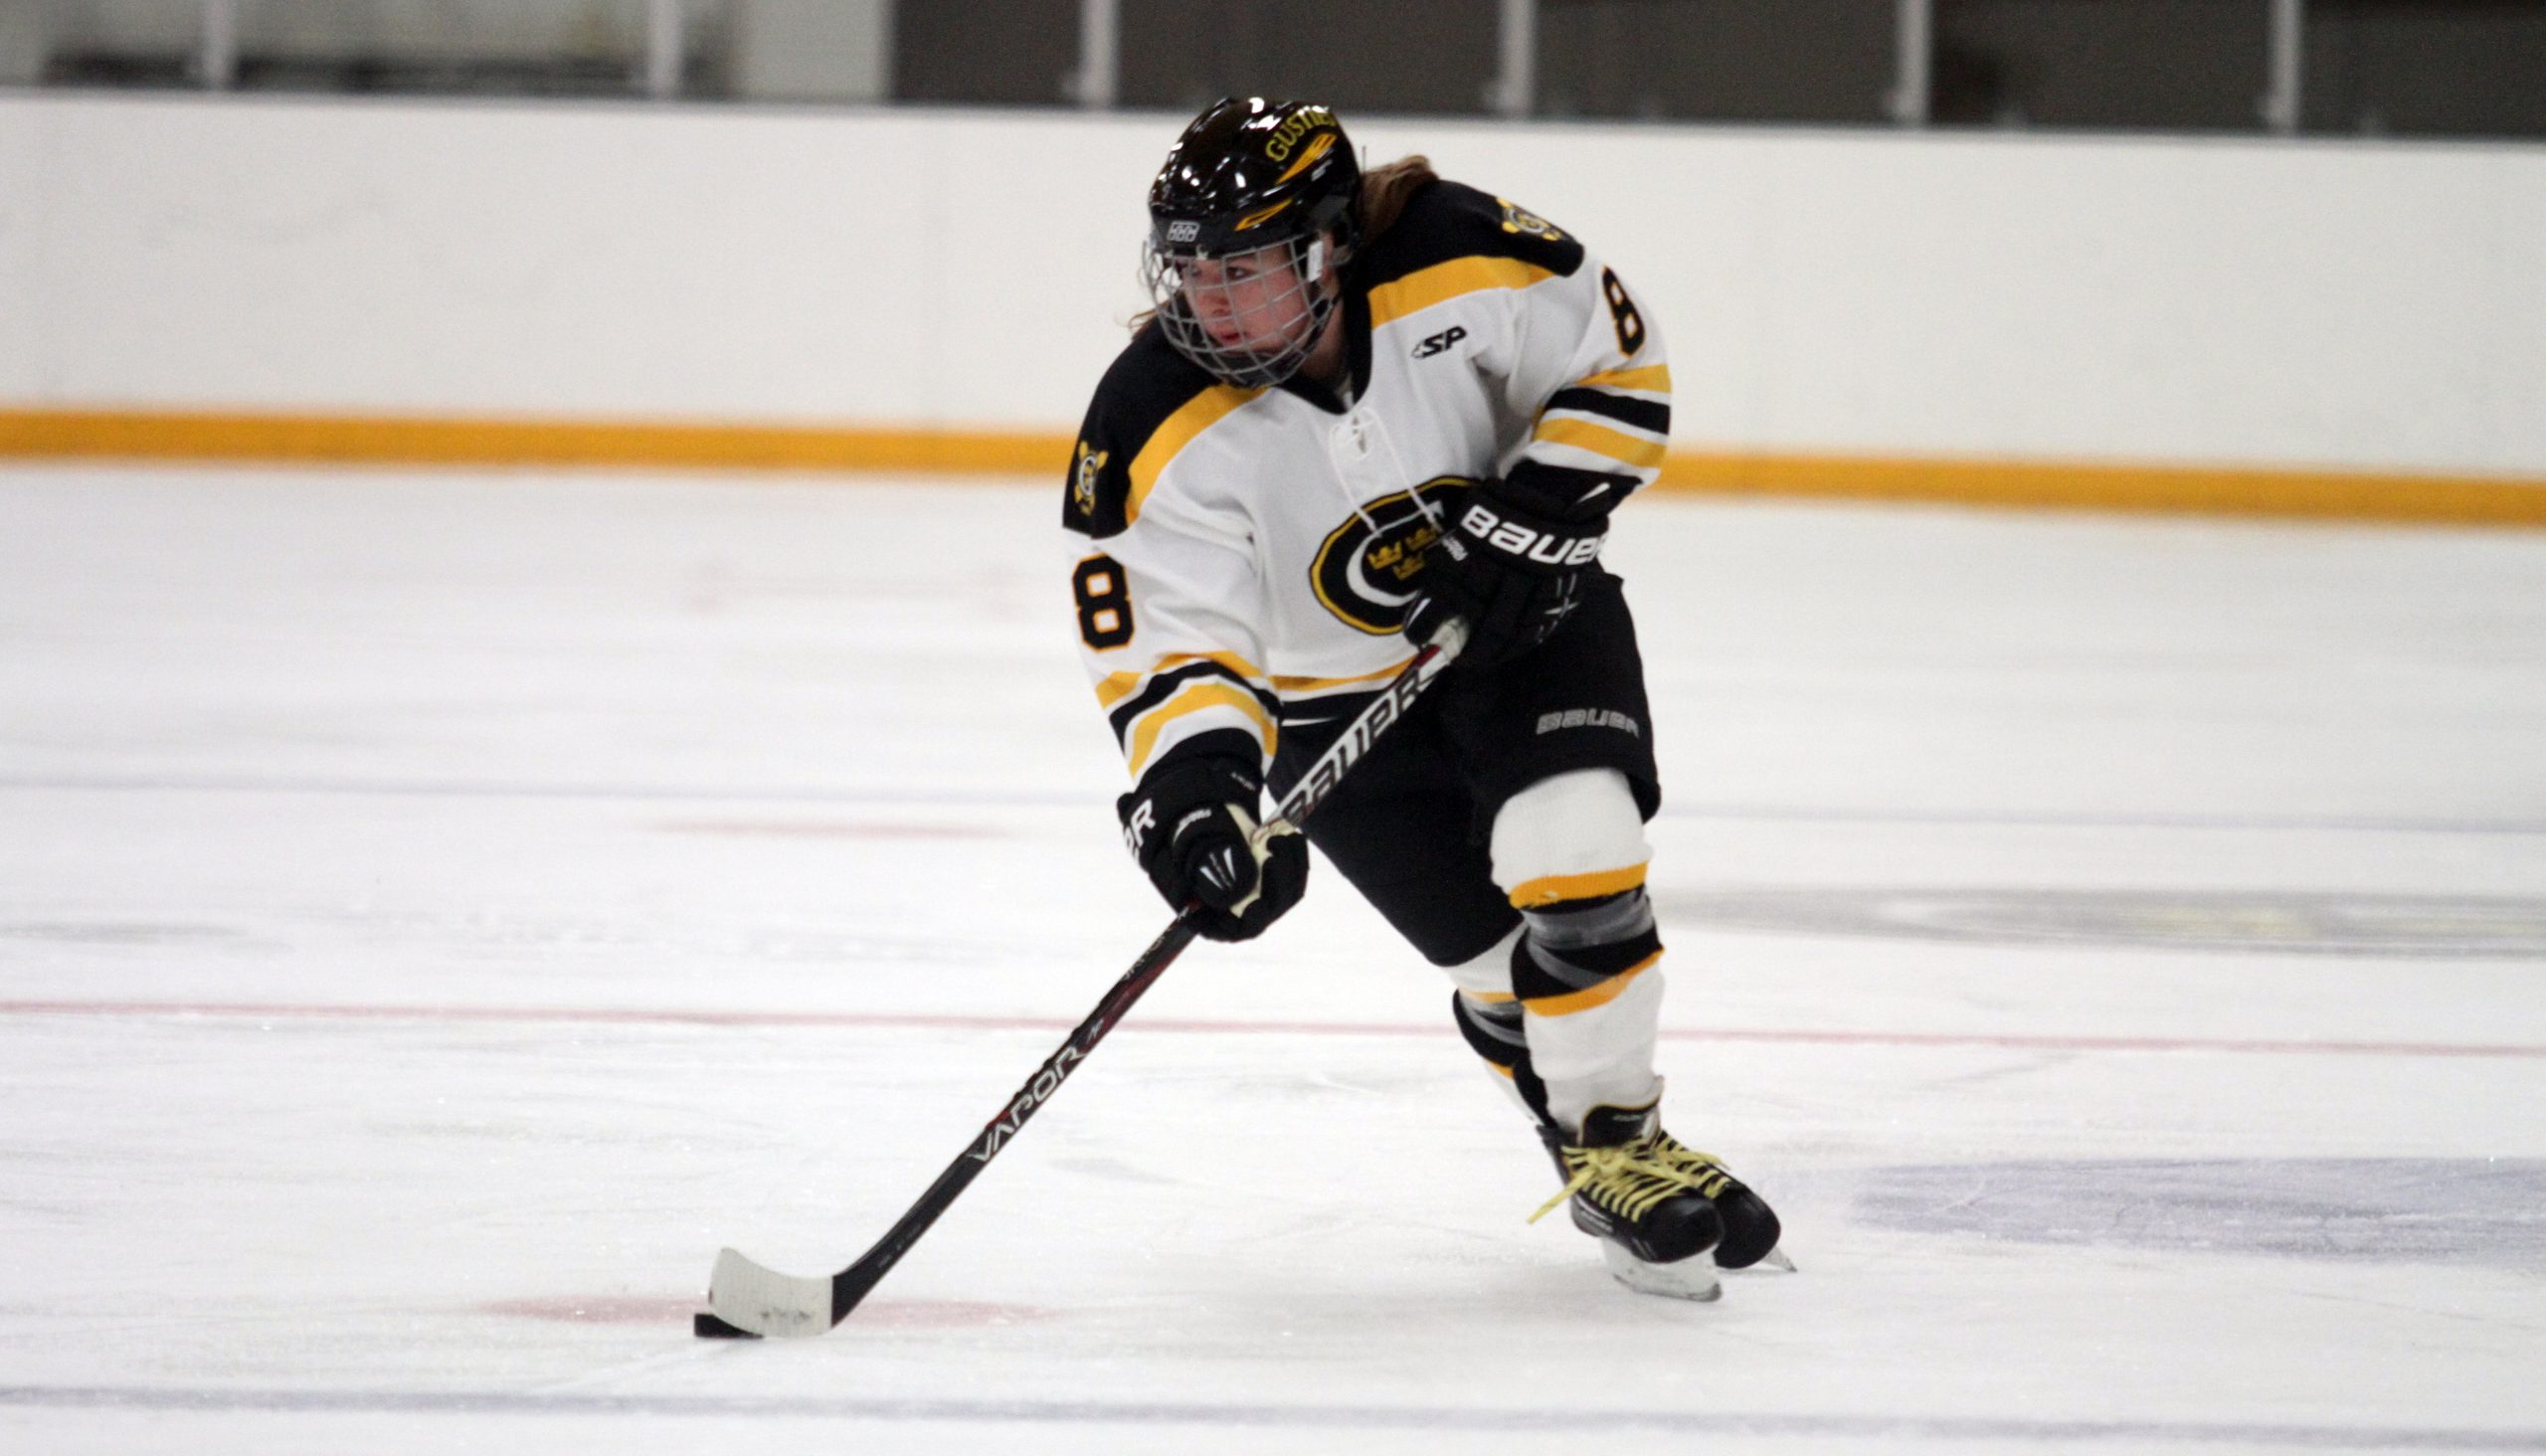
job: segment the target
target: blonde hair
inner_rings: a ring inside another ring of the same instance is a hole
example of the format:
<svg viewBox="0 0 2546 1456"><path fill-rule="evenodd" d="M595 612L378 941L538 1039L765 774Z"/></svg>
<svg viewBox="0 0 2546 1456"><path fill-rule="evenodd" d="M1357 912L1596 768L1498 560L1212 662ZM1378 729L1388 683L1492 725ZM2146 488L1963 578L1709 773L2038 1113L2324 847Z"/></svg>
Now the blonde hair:
<svg viewBox="0 0 2546 1456"><path fill-rule="evenodd" d="M1439 178L1426 157L1412 154L1364 173L1356 203L1359 241L1365 245L1393 225L1414 193Z"/></svg>

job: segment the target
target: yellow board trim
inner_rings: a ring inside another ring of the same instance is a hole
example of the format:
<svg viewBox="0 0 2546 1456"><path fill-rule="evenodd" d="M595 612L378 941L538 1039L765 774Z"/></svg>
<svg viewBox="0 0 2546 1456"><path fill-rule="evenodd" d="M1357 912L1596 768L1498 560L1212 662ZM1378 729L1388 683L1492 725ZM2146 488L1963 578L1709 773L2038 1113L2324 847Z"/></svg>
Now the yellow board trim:
<svg viewBox="0 0 2546 1456"><path fill-rule="evenodd" d="M24 409L0 409L0 458L90 458L223 462L910 471L1054 474L1066 472L1075 443L1072 437L1033 432L682 423L622 420L553 421L463 418Z"/></svg>
<svg viewBox="0 0 2546 1456"><path fill-rule="evenodd" d="M1583 990L1551 998L1525 999L1522 1005L1527 1013L1545 1016L1570 1015L1605 1004L1617 998L1634 979L1659 962L1662 952L1657 951L1625 971Z"/></svg>
<svg viewBox="0 0 2546 1456"><path fill-rule="evenodd" d="M1126 524L1136 520L1157 479L1175 455L1203 431L1264 392L1260 389L1215 384L1180 407L1151 435L1129 466L1130 493L1126 504Z"/></svg>
<svg viewBox="0 0 2546 1456"><path fill-rule="evenodd" d="M1524 288L1556 275L1551 271L1515 259L1473 255L1435 265L1374 288L1368 293L1371 326L1375 327L1467 293L1494 288Z"/></svg>
<svg viewBox="0 0 2546 1456"><path fill-rule="evenodd" d="M1208 661L1214 662L1252 681L1265 681L1265 674L1253 664L1233 653L1217 651L1206 653L1171 653L1159 659L1143 670L1109 673L1095 688L1102 706L1109 708L1138 689L1141 684L1156 674L1195 662Z"/></svg>
<svg viewBox="0 0 2546 1456"><path fill-rule="evenodd" d="M1708 494L1929 502L2005 507L2214 514L2257 517L2546 527L2546 477L2468 476L2262 467L1964 459L1673 453L1652 488Z"/></svg>
<svg viewBox="0 0 2546 1456"><path fill-rule="evenodd" d="M1653 468L1663 464L1668 448L1661 442L1636 437L1608 427L1581 420L1567 419L1542 420L1534 434L1534 440L1579 449L1611 458L1637 469Z"/></svg>
<svg viewBox="0 0 2546 1456"><path fill-rule="evenodd" d="M0 461L94 459L206 463L906 472L1065 476L1077 442L1069 434L925 428L528 420L0 407ZM2546 475L2480 475L2262 466L1678 451L1668 454L1652 490L1707 495L1930 502L1983 506L2546 528ZM1583 384L1636 389L1631 370L1589 377Z"/></svg>
<svg viewBox="0 0 2546 1456"><path fill-rule="evenodd" d="M1220 705L1237 708L1255 723L1264 752L1269 755L1274 751L1277 729L1259 701L1249 692L1224 680L1206 679L1182 688L1164 703L1141 717L1134 730L1127 762L1135 779L1145 772L1158 739L1168 722Z"/></svg>
<svg viewBox="0 0 2546 1456"><path fill-rule="evenodd" d="M1520 909L1540 908L1566 900L1596 898L1640 887L1645 883L1648 865L1641 863L1625 868L1540 877L1525 882L1509 891L1510 904Z"/></svg>

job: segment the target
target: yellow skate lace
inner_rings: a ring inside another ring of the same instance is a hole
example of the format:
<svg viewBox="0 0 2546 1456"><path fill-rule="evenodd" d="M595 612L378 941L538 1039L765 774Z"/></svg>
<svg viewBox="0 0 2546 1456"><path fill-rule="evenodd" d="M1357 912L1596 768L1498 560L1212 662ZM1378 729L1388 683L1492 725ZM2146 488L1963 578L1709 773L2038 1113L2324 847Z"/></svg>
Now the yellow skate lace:
<svg viewBox="0 0 2546 1456"><path fill-rule="evenodd" d="M1718 1198L1733 1180L1715 1155L1695 1150L1680 1144L1666 1132L1656 1132L1652 1139L1656 1161L1675 1168L1697 1183L1700 1191L1711 1199Z"/></svg>
<svg viewBox="0 0 2546 1456"><path fill-rule="evenodd" d="M1659 1156L1663 1152L1651 1138L1624 1146L1589 1148L1564 1147L1561 1155L1575 1170L1569 1182L1529 1217L1533 1224L1576 1194L1590 1188L1592 1197L1631 1220L1639 1218L1670 1196L1693 1190L1705 1191L1692 1175Z"/></svg>

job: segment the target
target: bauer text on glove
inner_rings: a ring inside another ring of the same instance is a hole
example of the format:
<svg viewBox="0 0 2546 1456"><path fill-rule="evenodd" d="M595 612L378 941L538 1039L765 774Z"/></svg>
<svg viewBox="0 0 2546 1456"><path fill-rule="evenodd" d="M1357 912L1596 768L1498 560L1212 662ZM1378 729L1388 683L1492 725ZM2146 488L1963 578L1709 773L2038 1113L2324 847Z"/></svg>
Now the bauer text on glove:
<svg viewBox="0 0 2546 1456"><path fill-rule="evenodd" d="M1479 666L1507 660L1536 646L1553 633L1578 602L1582 575L1595 563L1606 533L1606 510L1572 512L1586 519L1567 520L1508 481L1488 480L1456 508L1445 532L1428 548L1418 581L1423 593L1407 614L1405 634L1417 643L1429 643L1449 617L1467 621L1471 637L1461 660Z"/></svg>

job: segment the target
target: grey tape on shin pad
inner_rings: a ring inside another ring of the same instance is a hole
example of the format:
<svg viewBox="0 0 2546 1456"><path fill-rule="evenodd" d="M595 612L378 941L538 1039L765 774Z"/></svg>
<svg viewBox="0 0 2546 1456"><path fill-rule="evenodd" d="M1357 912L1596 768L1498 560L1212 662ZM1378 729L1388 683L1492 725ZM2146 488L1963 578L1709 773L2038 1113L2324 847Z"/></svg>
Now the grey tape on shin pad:
<svg viewBox="0 0 2546 1456"><path fill-rule="evenodd" d="M1464 1039L1480 1058L1509 1076L1512 1087L1527 1110L1544 1124L1548 1118L1545 1086L1532 1065L1522 1008L1518 1001L1486 1002L1459 992L1453 997L1453 1019Z"/></svg>
<svg viewBox="0 0 2546 1456"><path fill-rule="evenodd" d="M1526 932L1513 957L1514 992L1526 1002L1558 998L1597 987L1602 982L1635 969L1661 950L1658 929L1645 891L1640 887L1614 895L1525 913Z"/></svg>

